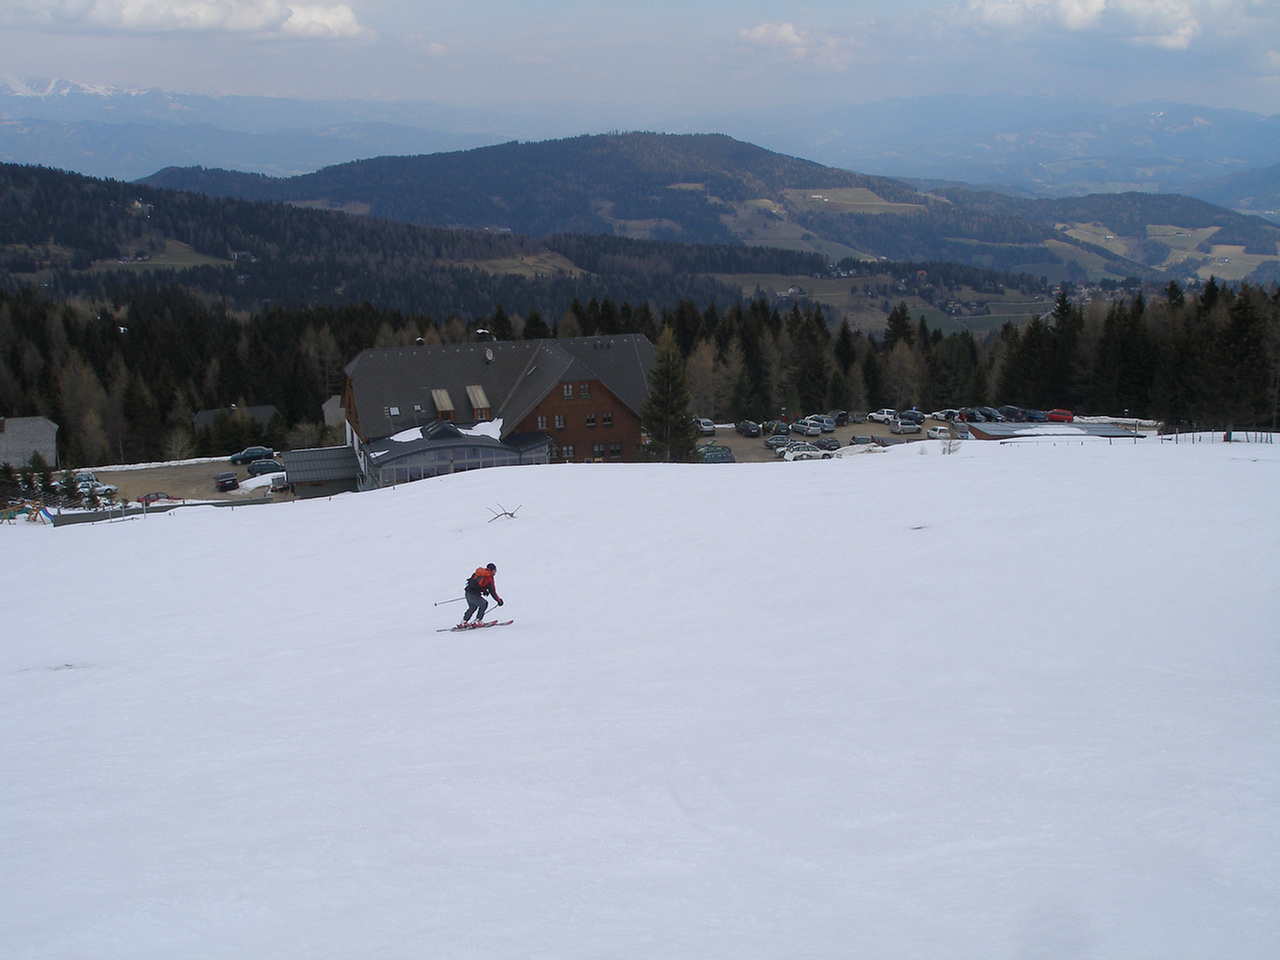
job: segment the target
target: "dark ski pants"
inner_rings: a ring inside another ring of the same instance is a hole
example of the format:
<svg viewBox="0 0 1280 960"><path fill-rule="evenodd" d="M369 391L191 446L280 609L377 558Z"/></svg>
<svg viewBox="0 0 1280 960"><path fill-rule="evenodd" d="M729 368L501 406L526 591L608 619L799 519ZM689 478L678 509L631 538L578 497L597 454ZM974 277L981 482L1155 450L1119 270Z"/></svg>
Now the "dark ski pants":
<svg viewBox="0 0 1280 960"><path fill-rule="evenodd" d="M470 620L474 611L476 621L482 621L488 604L479 591L467 589L465 595L468 605L466 612L463 617L463 622Z"/></svg>

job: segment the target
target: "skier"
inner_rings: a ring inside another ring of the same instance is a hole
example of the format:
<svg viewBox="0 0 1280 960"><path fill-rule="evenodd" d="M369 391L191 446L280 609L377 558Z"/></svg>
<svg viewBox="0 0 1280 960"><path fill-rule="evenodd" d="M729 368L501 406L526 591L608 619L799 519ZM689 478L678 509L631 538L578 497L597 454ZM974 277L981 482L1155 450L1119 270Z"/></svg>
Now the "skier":
<svg viewBox="0 0 1280 960"><path fill-rule="evenodd" d="M503 606L503 601L496 592L494 577L497 565L490 563L483 567L477 568L465 584L465 595L468 606L459 628L467 627L474 612L475 616L474 626L482 623L488 604L484 597L486 593L494 598L498 606Z"/></svg>

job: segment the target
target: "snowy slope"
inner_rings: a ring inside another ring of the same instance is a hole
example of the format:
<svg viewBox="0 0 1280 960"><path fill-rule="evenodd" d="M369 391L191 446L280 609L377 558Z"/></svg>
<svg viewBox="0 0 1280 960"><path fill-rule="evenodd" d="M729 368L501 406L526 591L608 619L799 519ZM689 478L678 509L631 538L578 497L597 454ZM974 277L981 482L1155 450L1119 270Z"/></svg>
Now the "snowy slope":
<svg viewBox="0 0 1280 960"><path fill-rule="evenodd" d="M839 460L796 464L547 466L479 471L385 491L253 510L195 508L123 522L58 528L0 526L4 597L0 663L0 956L25 958L906 957L1272 958L1280 954L1280 589L1279 447L1143 444L967 445L948 457L933 443ZM434 632L457 618L463 578L491 560L513 627L461 635ZM489 521L499 503L518 516Z"/></svg>

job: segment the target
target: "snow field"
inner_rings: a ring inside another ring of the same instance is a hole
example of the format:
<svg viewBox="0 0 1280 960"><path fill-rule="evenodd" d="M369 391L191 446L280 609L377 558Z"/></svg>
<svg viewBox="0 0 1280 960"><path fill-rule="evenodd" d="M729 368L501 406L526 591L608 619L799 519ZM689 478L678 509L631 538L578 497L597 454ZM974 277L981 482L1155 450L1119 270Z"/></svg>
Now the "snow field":
<svg viewBox="0 0 1280 960"><path fill-rule="evenodd" d="M947 457L931 442L872 456L782 465L577 465L484 470L368 494L242 510L195 508L106 525L0 528L5 595L0 672L0 955L29 958L308 957L1273 957L1279 952L1280 726L1279 455L1268 445L1005 446L972 442ZM458 619L465 575L491 560L512 626L473 634L435 633ZM499 502L518 516L489 521Z"/></svg>

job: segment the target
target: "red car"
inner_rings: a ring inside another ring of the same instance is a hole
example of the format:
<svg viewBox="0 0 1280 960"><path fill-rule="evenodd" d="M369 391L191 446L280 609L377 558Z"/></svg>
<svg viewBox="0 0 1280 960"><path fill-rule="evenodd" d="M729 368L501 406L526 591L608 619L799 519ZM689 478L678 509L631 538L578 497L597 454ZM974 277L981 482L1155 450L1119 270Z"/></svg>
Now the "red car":
<svg viewBox="0 0 1280 960"><path fill-rule="evenodd" d="M1054 409L1047 412L1047 417L1050 422L1072 422L1074 417L1071 411L1062 409Z"/></svg>

